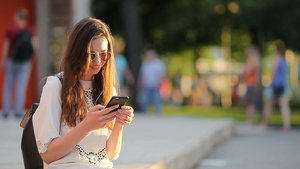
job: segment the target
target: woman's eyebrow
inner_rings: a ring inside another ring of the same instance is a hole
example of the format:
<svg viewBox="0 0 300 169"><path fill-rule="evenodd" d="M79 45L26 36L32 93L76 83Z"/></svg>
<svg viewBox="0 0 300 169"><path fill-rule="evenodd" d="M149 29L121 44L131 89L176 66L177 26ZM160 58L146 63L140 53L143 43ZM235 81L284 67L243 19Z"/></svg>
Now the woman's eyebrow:
<svg viewBox="0 0 300 169"><path fill-rule="evenodd" d="M106 52L105 48L104 50L98 51L101 52ZM95 53L96 51L91 50L92 53Z"/></svg>

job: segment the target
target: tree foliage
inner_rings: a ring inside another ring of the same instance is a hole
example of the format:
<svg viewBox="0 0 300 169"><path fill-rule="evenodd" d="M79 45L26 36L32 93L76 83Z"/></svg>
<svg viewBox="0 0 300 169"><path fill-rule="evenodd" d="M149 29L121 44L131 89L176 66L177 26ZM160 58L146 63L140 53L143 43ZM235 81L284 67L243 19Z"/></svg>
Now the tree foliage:
<svg viewBox="0 0 300 169"><path fill-rule="evenodd" d="M294 0L285 1L281 0L266 0L262 1L248 0L239 1L223 0L150 0L140 0L138 10L141 20L143 35L143 45L149 44L160 52L175 52L188 49L194 49L204 45L221 45L220 39L222 26L227 25L231 26L232 33L236 36L244 37L250 35L253 43L258 43L259 39L266 41L281 39L286 42L287 46L292 49L299 51L298 39L300 39L300 33L298 30L300 26L299 17L300 19L300 0ZM121 20L120 6L121 0L101 1L94 0L93 3L93 12L96 17L103 18L110 26L114 33L120 34L124 34L123 27L123 23L126 22ZM245 45L241 45L241 41L235 37L232 43L232 51L242 51ZM235 14L229 10L229 3L235 2L238 6L238 10Z"/></svg>
<svg viewBox="0 0 300 169"><path fill-rule="evenodd" d="M284 41L287 45L290 48L297 51L300 51L300 47L298 44L298 40L300 37L300 33L299 29L300 23L299 21L300 17L300 10L299 12L300 5L300 1L296 0L283 1L281 0L267 0L261 1L248 0L244 1L240 1L240 12L239 16L247 26L251 30L256 30L260 29L263 33L265 41L280 39Z"/></svg>

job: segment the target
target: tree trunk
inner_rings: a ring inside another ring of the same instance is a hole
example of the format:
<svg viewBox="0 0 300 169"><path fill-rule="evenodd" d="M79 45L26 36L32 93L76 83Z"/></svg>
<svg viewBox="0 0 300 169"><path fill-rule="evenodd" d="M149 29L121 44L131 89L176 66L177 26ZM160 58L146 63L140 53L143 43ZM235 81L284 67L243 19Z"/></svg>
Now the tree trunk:
<svg viewBox="0 0 300 169"><path fill-rule="evenodd" d="M129 65L130 68L135 80L135 82L133 86L131 86L132 90L132 98L131 98L133 106L135 110L139 111L139 106L138 99L137 99L139 91L138 90L138 81L139 73L141 62L141 52L142 46L141 29L141 25L139 17L138 8L138 0L122 0L121 3L121 12L123 23L126 45L125 54L128 59Z"/></svg>

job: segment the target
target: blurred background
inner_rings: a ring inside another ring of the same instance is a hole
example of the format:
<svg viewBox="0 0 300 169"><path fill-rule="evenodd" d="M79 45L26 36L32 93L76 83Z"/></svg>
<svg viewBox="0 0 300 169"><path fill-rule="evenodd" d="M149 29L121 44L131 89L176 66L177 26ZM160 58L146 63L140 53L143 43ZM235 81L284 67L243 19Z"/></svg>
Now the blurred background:
<svg viewBox="0 0 300 169"><path fill-rule="evenodd" d="M59 65L67 38L68 32L78 21L85 17L90 16L101 19L108 24L117 44L123 46L121 53L125 56L134 79L134 83L125 83L123 87L131 98L130 102L138 113L140 109L139 103L140 93L138 82L140 68L144 60L144 55L147 49L155 49L166 67L166 74L161 84L160 91L163 101L162 115L183 114L193 116L224 117L231 117L239 121L245 121L244 98L247 91L247 87L241 76L246 60L246 49L252 45L257 46L259 53L259 78L258 91L256 102L257 112L254 120L258 122L261 118L264 96L263 90L270 85L272 77L271 70L271 61L275 54L275 47L274 42L279 39L286 43L286 59L289 67L288 78L290 88L289 103L291 110L291 125L300 125L300 114L299 67L298 62L300 47L299 43L300 35L299 29L300 25L300 1L296 0L283 1L279 0L266 0L262 1L246 0L241 1L223 0L122 0L113 0L107 1L91 0L11 0L2 2L0 7L1 11L0 42L2 48L6 28L13 23L13 15L20 8L27 8L29 12L29 25L36 27L40 46L40 54L33 64L26 97L26 109L34 102L38 102L45 77L59 71ZM276 108L271 116L269 124L282 124L280 111ZM0 89L2 96L3 90L4 71L0 69ZM0 98L0 110L3 105L2 97ZM154 111L152 106L150 112Z"/></svg>

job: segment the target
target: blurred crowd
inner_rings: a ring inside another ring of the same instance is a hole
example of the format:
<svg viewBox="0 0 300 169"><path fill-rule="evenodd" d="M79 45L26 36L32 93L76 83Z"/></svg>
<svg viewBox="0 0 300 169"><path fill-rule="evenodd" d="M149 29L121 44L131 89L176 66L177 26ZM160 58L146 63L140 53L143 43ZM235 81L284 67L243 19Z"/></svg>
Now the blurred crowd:
<svg viewBox="0 0 300 169"><path fill-rule="evenodd" d="M147 49L141 54L142 62L140 66L139 77L134 77L133 73L125 53L126 45L123 38L119 36L115 36L115 56L117 72L121 91L120 95L128 95L130 98L133 94L133 86L136 84L138 92L137 98L140 111L146 113L153 110L149 106L153 105L155 114L159 115L162 111L162 105L166 104L178 106L182 105L199 106L221 106L226 107L239 106L243 106L245 109L246 120L248 124L253 124L255 115L260 111L262 114L262 120L259 125L262 130L266 129L270 115L274 106L278 105L283 117L283 121L284 131L290 131L290 113L289 100L291 97L291 89L289 83L289 65L286 59L286 55L287 51L284 42L279 40L274 43L274 52L269 72L271 72L267 81L263 74L262 54L256 45L252 45L245 49L244 56L245 63L238 63L229 61L222 57L214 57L213 62L210 62L201 57L197 59L192 67L195 70L193 74L186 75L180 69L171 77L168 76L168 70L170 66L168 60L169 58L165 57L154 48ZM1 67L5 74L2 97L3 103L2 115L6 119L11 111L17 117L21 117L24 110L25 91L27 87L32 61L35 57L30 58L20 61L13 57L14 53L14 47L18 46L14 42L17 35L25 30L29 30L30 36L33 43L31 51L33 56L38 52L38 45L35 30L28 25L26 21L28 13L27 9L21 9L14 16L15 23L6 30L1 62ZM17 89L15 103L11 103L12 99L12 88L15 83ZM181 67L180 63L176 67Z"/></svg>

